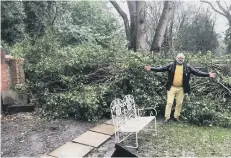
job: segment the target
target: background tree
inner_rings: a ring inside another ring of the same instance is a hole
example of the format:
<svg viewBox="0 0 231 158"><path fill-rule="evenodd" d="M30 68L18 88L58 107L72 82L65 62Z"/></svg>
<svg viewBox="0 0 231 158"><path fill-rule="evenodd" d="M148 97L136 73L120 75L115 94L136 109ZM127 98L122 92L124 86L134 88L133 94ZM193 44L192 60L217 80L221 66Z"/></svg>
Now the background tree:
<svg viewBox="0 0 231 158"><path fill-rule="evenodd" d="M201 2L209 4L214 11L219 14L223 16L227 19L229 26L228 30L227 28L225 35L226 33L225 41L227 45L227 49L230 53L231 51L231 4L229 5L227 5L226 1L223 1L223 2L225 6L224 6L219 2L221 1L216 1L216 6L217 4L216 8L215 5L208 1L201 0Z"/></svg>
<svg viewBox="0 0 231 158"><path fill-rule="evenodd" d="M130 17L130 23L129 23L127 15L119 6L116 1L110 1L120 15L123 19L125 28L126 36L127 41L128 39L128 49L132 49L135 51L139 50L137 49L145 50L147 49L146 40L146 30L145 21L146 13L145 2L143 1L127 1Z"/></svg>
<svg viewBox="0 0 231 158"><path fill-rule="evenodd" d="M151 51L159 51L161 47L164 37L165 32L168 25L168 23L172 15L173 11L173 6L174 2L172 1L164 1L164 5L162 13L156 29L152 44L151 49Z"/></svg>
<svg viewBox="0 0 231 158"><path fill-rule="evenodd" d="M198 11L197 12L196 14L196 10L194 14L187 23L185 23L181 29L182 30L181 34L178 38L180 39L178 39L179 45L178 43L177 49L181 50L192 51L202 51L215 50L218 45L217 35L214 30L215 20L212 18L211 13L208 9L204 10L202 9Z"/></svg>
<svg viewBox="0 0 231 158"><path fill-rule="evenodd" d="M228 28L226 31L225 36L226 34L225 38L225 42L227 46L227 49L228 53L231 53L231 28Z"/></svg>
<svg viewBox="0 0 231 158"><path fill-rule="evenodd" d="M23 1L24 9L24 10L26 17L24 20L25 26L25 31L31 38L35 40L37 38L43 35L44 35L46 28L47 25L49 25L48 22L50 18L51 17L48 17L53 10L53 6L55 2L49 1Z"/></svg>
<svg viewBox="0 0 231 158"><path fill-rule="evenodd" d="M22 2L16 2L18 1L13 2L9 1L3 1L5 2L1 2L1 36L2 40L6 42L11 45L16 43L22 41L24 37L24 25L23 20L25 17L25 15L23 11L23 6Z"/></svg>
<svg viewBox="0 0 231 158"><path fill-rule="evenodd" d="M146 20L147 36L146 40L147 40L148 48L150 51L152 43L155 32L156 29L163 9L163 2L159 1L147 1L146 3L147 13Z"/></svg>
<svg viewBox="0 0 231 158"><path fill-rule="evenodd" d="M230 28L231 26L231 5L228 6L226 2L224 0L224 4L226 5L226 8L221 5L220 1L216 1L216 3L219 9L216 9L216 8L211 2L207 1L201 0L201 2L209 4L214 11L223 16L228 20Z"/></svg>
<svg viewBox="0 0 231 158"><path fill-rule="evenodd" d="M62 15L57 18L57 22L55 24L61 38L63 45L77 45L89 42L92 42L104 46L108 46L110 43L110 39L116 35L114 34L118 34L118 23L114 17L108 11L101 8L101 4L98 2L90 2L85 1L81 2L74 2L76 3L68 2L65 6L66 9L62 8Z"/></svg>

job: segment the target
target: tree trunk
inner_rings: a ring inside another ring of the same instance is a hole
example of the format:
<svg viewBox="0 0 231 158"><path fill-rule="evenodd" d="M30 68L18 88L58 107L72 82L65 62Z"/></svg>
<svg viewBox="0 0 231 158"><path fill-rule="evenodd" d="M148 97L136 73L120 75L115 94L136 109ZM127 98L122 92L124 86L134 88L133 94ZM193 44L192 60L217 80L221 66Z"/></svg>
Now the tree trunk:
<svg viewBox="0 0 231 158"><path fill-rule="evenodd" d="M147 47L146 46L146 36L145 19L145 1L137 1L136 3L137 19L136 23L137 27L136 42L136 50L140 50L145 51Z"/></svg>
<svg viewBox="0 0 231 158"><path fill-rule="evenodd" d="M172 14L173 8L172 9L173 3L172 1L164 1L164 6L162 14L157 27L153 40L151 48L151 51L160 51L161 45L163 41L165 32L169 21Z"/></svg>
<svg viewBox="0 0 231 158"><path fill-rule="evenodd" d="M128 49L134 49L132 50L136 51L136 35L137 31L136 22L137 18L136 9L136 2L134 1L127 1L128 6L130 15L130 31L131 45L129 46L132 46Z"/></svg>
<svg viewBox="0 0 231 158"><path fill-rule="evenodd" d="M170 33L169 38L169 42L170 50L172 48L173 44L173 34L174 20L175 14L173 11L173 15L170 25L169 35Z"/></svg>
<svg viewBox="0 0 231 158"><path fill-rule="evenodd" d="M122 10L116 2L117 1L110 1L122 18L123 18L125 27L126 35L127 40L129 41L128 48L128 49L132 49L136 52L138 49L145 50L146 50L146 36L145 17L145 2L143 1L127 1L127 3L130 15L130 27L129 25L127 15L126 13L122 11Z"/></svg>

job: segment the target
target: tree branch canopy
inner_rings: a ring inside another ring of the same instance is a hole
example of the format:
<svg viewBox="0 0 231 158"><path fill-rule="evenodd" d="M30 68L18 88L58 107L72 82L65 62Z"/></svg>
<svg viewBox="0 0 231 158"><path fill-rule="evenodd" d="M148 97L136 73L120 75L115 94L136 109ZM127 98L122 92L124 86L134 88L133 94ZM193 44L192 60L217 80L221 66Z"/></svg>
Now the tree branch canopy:
<svg viewBox="0 0 231 158"><path fill-rule="evenodd" d="M226 16L230 16L230 13L226 10L225 9L220 3L221 2L217 1L218 6L223 12Z"/></svg>
<svg viewBox="0 0 231 158"><path fill-rule="evenodd" d="M202 0L201 1L201 2L206 3L210 5L214 11L226 17L227 17L226 14L223 13L216 9L211 3L211 2L206 1Z"/></svg>

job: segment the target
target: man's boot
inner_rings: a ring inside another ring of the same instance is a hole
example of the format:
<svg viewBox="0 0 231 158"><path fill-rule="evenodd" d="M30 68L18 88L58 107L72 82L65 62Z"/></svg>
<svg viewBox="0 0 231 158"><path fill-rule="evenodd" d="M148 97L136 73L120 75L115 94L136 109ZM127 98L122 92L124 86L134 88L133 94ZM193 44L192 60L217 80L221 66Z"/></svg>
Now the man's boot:
<svg viewBox="0 0 231 158"><path fill-rule="evenodd" d="M174 117L174 119L173 120L179 123L181 123L180 119L178 118L180 117Z"/></svg>
<svg viewBox="0 0 231 158"><path fill-rule="evenodd" d="M164 124L168 123L170 119L165 118L164 123Z"/></svg>

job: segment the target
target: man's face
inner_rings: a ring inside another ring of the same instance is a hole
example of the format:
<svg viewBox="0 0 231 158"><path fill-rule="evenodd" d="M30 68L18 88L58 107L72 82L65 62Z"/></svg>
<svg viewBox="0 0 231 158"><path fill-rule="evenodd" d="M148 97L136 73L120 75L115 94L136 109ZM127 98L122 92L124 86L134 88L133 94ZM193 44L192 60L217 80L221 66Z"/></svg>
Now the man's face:
<svg viewBox="0 0 231 158"><path fill-rule="evenodd" d="M177 63L182 64L183 64L184 60L184 58L182 57L178 57L176 58L177 62Z"/></svg>

